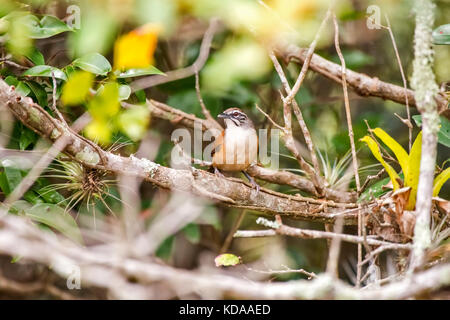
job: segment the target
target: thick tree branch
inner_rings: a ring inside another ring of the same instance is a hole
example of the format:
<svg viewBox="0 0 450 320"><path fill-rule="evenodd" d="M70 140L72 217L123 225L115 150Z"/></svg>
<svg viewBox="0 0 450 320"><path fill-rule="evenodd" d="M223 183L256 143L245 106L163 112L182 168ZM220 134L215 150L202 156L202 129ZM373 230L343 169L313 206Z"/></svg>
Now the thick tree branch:
<svg viewBox="0 0 450 320"><path fill-rule="evenodd" d="M412 268L417 267L423 262L424 251L431 243L431 232L430 227L433 184L437 152L437 137L440 122L437 105L434 99L438 92L438 86L435 81L435 77L433 71L433 60L434 51L432 48L432 29L434 22L434 5L432 1L428 0L416 0L414 8L416 16L415 41L414 46L415 58L413 64L412 86L416 90L415 95L417 106L422 116L423 123L422 126L422 144L419 181L417 192L416 215L416 222L414 230L414 242L415 250L413 251Z"/></svg>
<svg viewBox="0 0 450 320"><path fill-rule="evenodd" d="M393 101L402 104L406 104L406 99L411 106L418 107L414 95L414 91L407 89L407 99L405 96L405 90L403 87L382 81L375 77L373 77L347 69L346 75L348 85L357 93L362 96L372 96ZM342 71L341 66L326 59L325 59L315 53L310 61L309 68L336 82L341 83ZM281 45L276 49L276 53L286 61L293 60L302 63L306 61L308 49L301 48L292 44L285 43ZM435 97L439 112L446 110L448 101L440 94Z"/></svg>

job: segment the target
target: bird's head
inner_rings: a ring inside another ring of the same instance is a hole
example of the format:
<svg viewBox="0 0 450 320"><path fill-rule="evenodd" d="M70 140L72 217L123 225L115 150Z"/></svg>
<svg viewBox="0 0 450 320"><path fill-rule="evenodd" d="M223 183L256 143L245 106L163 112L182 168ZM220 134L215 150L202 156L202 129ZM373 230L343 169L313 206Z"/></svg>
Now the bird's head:
<svg viewBox="0 0 450 320"><path fill-rule="evenodd" d="M254 128L253 122L252 121L241 109L234 107L226 110L217 116L222 119L223 119L227 128L232 127Z"/></svg>

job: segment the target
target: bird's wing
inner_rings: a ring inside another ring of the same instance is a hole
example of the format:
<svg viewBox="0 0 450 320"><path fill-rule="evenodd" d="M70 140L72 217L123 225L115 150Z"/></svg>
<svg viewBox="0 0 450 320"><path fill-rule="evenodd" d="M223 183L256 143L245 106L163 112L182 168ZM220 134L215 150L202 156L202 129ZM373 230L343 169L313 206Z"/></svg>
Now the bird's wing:
<svg viewBox="0 0 450 320"><path fill-rule="evenodd" d="M212 158L215 154L220 152L222 148L223 142L224 142L225 130L223 130L220 135L217 136L214 141L214 146L211 152L211 156Z"/></svg>

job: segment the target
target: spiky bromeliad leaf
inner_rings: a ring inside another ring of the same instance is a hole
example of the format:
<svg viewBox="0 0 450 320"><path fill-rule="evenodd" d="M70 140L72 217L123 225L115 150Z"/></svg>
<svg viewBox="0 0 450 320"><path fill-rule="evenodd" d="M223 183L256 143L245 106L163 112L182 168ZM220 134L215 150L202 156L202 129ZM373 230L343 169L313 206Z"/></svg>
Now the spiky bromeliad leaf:
<svg viewBox="0 0 450 320"><path fill-rule="evenodd" d="M382 129L380 128L374 128L373 133L388 147L392 150L396 157L405 175L406 180L407 179L408 165L408 158L409 158L408 154L402 146L394 139Z"/></svg>
<svg viewBox="0 0 450 320"><path fill-rule="evenodd" d="M433 194L434 197L438 196L439 193L442 187L447 180L450 179L450 167L443 171L436 177L434 181Z"/></svg>
<svg viewBox="0 0 450 320"><path fill-rule="evenodd" d="M382 164L389 176L392 182L394 189L395 190L399 189L399 184L398 180L400 180L399 176L393 168L386 162L384 160L382 156L379 148L377 144L374 139L373 140L370 136L366 136L359 140L367 144L375 158Z"/></svg>
<svg viewBox="0 0 450 320"><path fill-rule="evenodd" d="M405 186L411 187L411 191L406 209L409 210L413 210L415 206L418 185L420 172L421 149L422 147L422 131L417 136L412 146L408 159L408 165L407 174L405 171Z"/></svg>

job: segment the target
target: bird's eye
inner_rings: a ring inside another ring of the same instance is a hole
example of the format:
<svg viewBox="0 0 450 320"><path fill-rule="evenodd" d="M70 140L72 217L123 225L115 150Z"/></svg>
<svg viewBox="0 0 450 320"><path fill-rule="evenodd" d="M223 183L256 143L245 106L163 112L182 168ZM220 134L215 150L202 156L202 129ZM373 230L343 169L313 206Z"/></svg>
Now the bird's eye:
<svg viewBox="0 0 450 320"><path fill-rule="evenodd" d="M233 115L234 117L238 117L239 115L239 113L238 112L234 112Z"/></svg>

